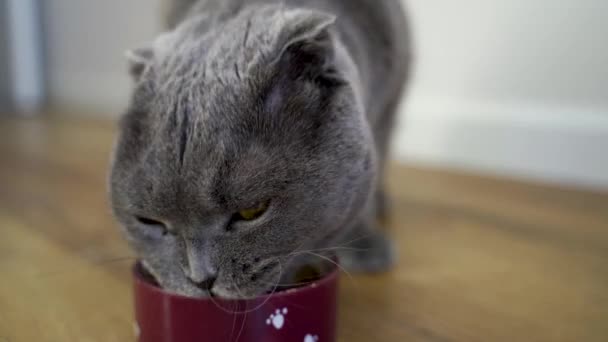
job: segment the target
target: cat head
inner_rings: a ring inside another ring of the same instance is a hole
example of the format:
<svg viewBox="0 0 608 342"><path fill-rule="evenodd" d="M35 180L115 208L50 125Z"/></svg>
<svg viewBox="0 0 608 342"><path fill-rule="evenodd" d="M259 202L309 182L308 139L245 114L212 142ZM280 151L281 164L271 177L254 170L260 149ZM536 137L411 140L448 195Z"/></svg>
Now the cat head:
<svg viewBox="0 0 608 342"><path fill-rule="evenodd" d="M131 103L120 124L120 131L114 154L110 180L112 206L127 239L147 268L167 290L191 296L203 296L209 291L224 297L250 297L271 290L297 251L328 243L358 215L367 200L373 180L375 162L370 132L352 82L352 62L344 57L332 31L334 17L320 12L259 7L220 24L203 17L194 17L157 39L151 46L133 51L130 56L131 72L135 82Z"/></svg>

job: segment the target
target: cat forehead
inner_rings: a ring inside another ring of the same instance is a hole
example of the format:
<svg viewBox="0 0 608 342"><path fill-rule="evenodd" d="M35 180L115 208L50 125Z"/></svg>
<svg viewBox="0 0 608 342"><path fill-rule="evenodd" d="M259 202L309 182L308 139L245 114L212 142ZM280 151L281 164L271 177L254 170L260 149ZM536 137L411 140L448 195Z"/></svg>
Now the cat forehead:
<svg viewBox="0 0 608 342"><path fill-rule="evenodd" d="M155 47L154 70L153 76L159 78L161 83L176 76L189 77L193 79L213 81L219 79L229 81L234 78L241 79L250 75L252 71L271 61L281 29L279 26L269 25L261 19L259 14L244 12L240 15L223 23L208 23L206 17L195 17L184 23L174 31L163 36L157 42Z"/></svg>
<svg viewBox="0 0 608 342"><path fill-rule="evenodd" d="M260 144L245 142L230 134L223 136L216 134L203 138L189 129L185 137L180 129L170 130L167 126L165 132L157 132L157 137L163 137L150 142L139 152L140 160L135 164L121 164L128 175L127 179L136 193L135 199L144 200L141 204L159 212L210 210L231 203L251 204L259 199L260 191L272 190L271 186L259 186L282 175L281 160L276 158L274 151ZM123 144L122 148L134 148Z"/></svg>
<svg viewBox="0 0 608 342"><path fill-rule="evenodd" d="M205 117L211 113L217 114L225 118L233 113L241 111L242 107L257 99L271 80L272 76L271 71L264 68L260 62L254 62L254 58L246 59L242 53L235 53L229 58L219 57L223 53L207 52L189 52L179 51L158 64L148 75L146 86L153 91L148 95L146 100L157 110L165 112L188 111L192 115Z"/></svg>

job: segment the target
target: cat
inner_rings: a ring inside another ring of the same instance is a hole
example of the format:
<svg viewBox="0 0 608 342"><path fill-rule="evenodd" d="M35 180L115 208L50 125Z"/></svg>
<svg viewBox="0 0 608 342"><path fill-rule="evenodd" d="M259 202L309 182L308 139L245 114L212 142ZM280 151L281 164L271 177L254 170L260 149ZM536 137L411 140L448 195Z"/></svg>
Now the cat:
<svg viewBox="0 0 608 342"><path fill-rule="evenodd" d="M344 268L356 271L382 271L394 264L394 248L376 222L385 213L384 171L391 128L410 70L409 23L399 0L175 0L169 2L168 30L152 42L128 52L130 71L134 84L130 105L121 119L111 167L109 185L112 208L126 238L147 269L167 291L194 297L213 295L229 298L248 298L270 291L300 264L316 258L327 258L336 251Z"/></svg>

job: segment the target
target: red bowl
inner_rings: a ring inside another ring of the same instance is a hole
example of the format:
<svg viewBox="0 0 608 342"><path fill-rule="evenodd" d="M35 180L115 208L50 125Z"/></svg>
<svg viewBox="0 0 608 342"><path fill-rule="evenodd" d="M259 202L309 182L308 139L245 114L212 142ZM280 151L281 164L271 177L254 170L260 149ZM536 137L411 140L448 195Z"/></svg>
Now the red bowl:
<svg viewBox="0 0 608 342"><path fill-rule="evenodd" d="M133 268L134 280L135 313L139 342L276 342L280 341L311 342L335 342L338 280L339 272L336 268L319 280L305 286L247 300L228 300L217 298L191 298L163 291L145 273L139 262Z"/></svg>

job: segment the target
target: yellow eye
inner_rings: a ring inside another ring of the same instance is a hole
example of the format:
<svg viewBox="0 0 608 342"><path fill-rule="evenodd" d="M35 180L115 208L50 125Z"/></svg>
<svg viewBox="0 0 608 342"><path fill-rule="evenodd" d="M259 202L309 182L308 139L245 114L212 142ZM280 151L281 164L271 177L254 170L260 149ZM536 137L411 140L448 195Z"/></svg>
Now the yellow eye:
<svg viewBox="0 0 608 342"><path fill-rule="evenodd" d="M264 203L260 203L257 207L241 210L238 213L239 217L243 220L250 221L255 219L259 217L267 210L268 206L268 202L262 202Z"/></svg>

